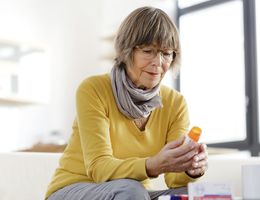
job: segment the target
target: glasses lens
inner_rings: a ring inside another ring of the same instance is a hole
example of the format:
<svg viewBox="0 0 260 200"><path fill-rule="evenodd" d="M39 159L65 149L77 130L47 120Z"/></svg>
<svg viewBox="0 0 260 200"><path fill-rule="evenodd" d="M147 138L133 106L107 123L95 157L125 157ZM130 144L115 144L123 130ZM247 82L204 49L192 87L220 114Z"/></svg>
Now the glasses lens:
<svg viewBox="0 0 260 200"><path fill-rule="evenodd" d="M170 62L176 58L176 53L175 51L171 52L166 51L153 48L149 47L142 47L136 46L135 48L141 51L142 54L145 59L152 59L158 55L158 52L165 63L166 62Z"/></svg>

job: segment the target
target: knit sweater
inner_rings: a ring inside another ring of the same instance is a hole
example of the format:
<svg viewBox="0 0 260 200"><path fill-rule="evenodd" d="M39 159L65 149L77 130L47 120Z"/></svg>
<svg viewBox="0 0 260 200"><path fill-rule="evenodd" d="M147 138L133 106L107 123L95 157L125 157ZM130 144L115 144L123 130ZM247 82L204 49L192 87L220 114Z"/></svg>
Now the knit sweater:
<svg viewBox="0 0 260 200"><path fill-rule="evenodd" d="M160 86L160 96L162 101L163 107L153 110L145 127L145 131L140 131L136 126L134 122L123 115L118 109L113 94L111 84L111 80L108 74L105 74L88 78L81 83L76 94L76 105L77 115L73 125L72 134L53 177L46 194L46 198L56 191L68 185L79 182L92 182L99 183L111 180L123 178L135 179L143 183L145 187L149 189L149 178L146 172L145 161L147 158L156 154L162 149L165 144L178 138L187 132L189 123L187 106L182 95L178 92L165 86ZM190 181L195 180L183 173L167 173L165 176L166 185L170 188L185 186Z"/></svg>

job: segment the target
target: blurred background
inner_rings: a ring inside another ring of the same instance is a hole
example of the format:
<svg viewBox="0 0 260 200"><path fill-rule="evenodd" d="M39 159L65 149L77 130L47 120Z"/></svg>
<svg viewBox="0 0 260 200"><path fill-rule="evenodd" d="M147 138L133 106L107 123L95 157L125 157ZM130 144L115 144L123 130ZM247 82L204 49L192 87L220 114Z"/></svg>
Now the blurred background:
<svg viewBox="0 0 260 200"><path fill-rule="evenodd" d="M163 84L181 91L187 100L192 125L200 126L203 131L201 141L206 143L213 149L212 153L227 152L236 152L248 155L259 156L260 149L259 138L259 95L258 66L260 55L259 44L260 32L260 2L253 0L133 0L98 0L94 1L82 0L0 0L0 152L19 151L62 151L71 133L71 126L75 116L75 93L80 82L89 76L97 74L108 73L113 65L113 40L119 25L126 16L134 9L141 6L153 6L163 9L179 27L182 47L182 61L181 72L178 78L174 80L174 72L169 71L164 79Z"/></svg>

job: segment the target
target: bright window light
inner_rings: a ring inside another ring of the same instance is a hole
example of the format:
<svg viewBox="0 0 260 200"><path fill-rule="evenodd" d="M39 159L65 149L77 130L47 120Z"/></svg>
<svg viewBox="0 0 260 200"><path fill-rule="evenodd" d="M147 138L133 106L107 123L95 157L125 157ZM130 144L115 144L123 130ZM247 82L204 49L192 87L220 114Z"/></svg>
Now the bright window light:
<svg viewBox="0 0 260 200"><path fill-rule="evenodd" d="M200 3L207 1L208 0L178 0L178 6L181 8L187 7Z"/></svg>
<svg viewBox="0 0 260 200"><path fill-rule="evenodd" d="M243 22L242 1L232 1L226 3L181 16L180 21L180 32L182 48L182 65L180 77L180 88L186 99L189 107L191 125L201 126L203 132L201 141L209 143L245 140L246 136L246 109L244 53Z"/></svg>

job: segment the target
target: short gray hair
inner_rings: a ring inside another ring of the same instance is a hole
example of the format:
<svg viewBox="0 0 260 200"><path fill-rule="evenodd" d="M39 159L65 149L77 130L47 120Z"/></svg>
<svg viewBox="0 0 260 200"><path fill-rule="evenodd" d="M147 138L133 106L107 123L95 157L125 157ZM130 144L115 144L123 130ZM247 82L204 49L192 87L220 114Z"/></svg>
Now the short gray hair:
<svg viewBox="0 0 260 200"><path fill-rule="evenodd" d="M133 61L133 51L136 46L156 44L160 47L164 47L174 49L176 52L176 56L173 60L171 64L174 68L179 68L180 56L180 47L179 36L178 31L175 25L170 18L165 12L160 9L152 7L140 7L130 13L124 20L120 26L115 40L116 61L116 65L120 66L122 65L131 65Z"/></svg>

